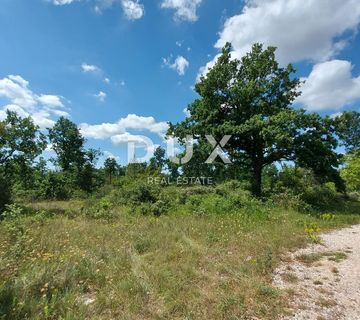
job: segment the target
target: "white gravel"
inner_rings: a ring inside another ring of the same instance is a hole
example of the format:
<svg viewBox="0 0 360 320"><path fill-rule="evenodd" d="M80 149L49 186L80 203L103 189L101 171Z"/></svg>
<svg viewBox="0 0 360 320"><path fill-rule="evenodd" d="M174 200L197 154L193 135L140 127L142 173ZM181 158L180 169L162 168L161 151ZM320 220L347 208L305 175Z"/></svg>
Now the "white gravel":
<svg viewBox="0 0 360 320"><path fill-rule="evenodd" d="M291 308L287 311L289 315L281 318L285 320L292 319L331 320L341 319L348 320L360 320L360 225L321 235L322 245L313 245L305 249L302 249L290 254L286 261L276 271L274 277L274 284L278 287L288 291L291 300L290 304ZM308 255L311 254L321 254L320 260L310 264L306 264L300 261L298 257L302 255ZM334 252L346 253L346 257L339 262L333 261L331 257L322 255L334 254Z"/></svg>

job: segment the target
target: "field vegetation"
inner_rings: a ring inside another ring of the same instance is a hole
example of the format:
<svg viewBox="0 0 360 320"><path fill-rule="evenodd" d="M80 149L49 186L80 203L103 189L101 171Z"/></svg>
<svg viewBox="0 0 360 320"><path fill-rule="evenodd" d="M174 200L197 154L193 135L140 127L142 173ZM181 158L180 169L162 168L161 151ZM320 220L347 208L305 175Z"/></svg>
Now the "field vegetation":
<svg viewBox="0 0 360 320"><path fill-rule="evenodd" d="M200 97L188 107L189 115L183 122L169 125L168 137L174 136L182 146L190 133L196 140L192 162L176 164L166 157L165 150L159 146L149 162L120 165L113 157L100 164L101 151L88 148L79 128L68 119L62 117L46 132L41 132L32 120L8 111L6 119L0 122L0 320L47 319L275 319L286 311L288 293L272 287L273 271L289 250L320 242L319 232L360 222L360 172L359 167L360 113L346 112L334 118L311 114L291 106L299 93L299 82L291 65L281 69L275 59L275 48L264 48L258 43L241 61L231 59L231 45L226 45L217 63L195 87ZM224 135L233 136L223 150L232 164L224 164L219 157L211 165L205 162L212 150L206 138L209 133L219 142ZM189 185L155 182L184 180L190 177L211 177L211 185L200 179ZM46 160L40 157L48 144L55 151L54 158ZM312 263L318 257L303 257L304 263ZM344 259L332 252L329 258Z"/></svg>

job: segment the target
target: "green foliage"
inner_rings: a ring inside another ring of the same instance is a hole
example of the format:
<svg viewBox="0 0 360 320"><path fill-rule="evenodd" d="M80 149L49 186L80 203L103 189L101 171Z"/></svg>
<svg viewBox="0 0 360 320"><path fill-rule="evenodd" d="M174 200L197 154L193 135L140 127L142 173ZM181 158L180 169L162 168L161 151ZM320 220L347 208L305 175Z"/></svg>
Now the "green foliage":
<svg viewBox="0 0 360 320"><path fill-rule="evenodd" d="M312 169L315 174L326 181L335 181L339 191L344 191L344 186L335 168L339 165L339 157L336 153L337 141L333 135L332 123L329 118L323 118L316 114L308 114L303 110L298 110L291 107L292 102L300 95L299 90L300 81L292 75L295 71L291 64L282 69L275 58L275 47L264 48L261 44L253 45L252 50L239 60L231 58L231 45L227 44L224 48L214 67L210 69L207 75L202 77L195 88L200 97L193 102L188 108L190 115L183 122L176 124L170 124L168 134L178 137L182 141L188 135L194 135L198 142L194 150L195 158L194 163L189 163L184 166L184 174L201 172L205 176L213 173L228 178L222 169L223 165L205 165L204 161L209 153L209 146L203 136L211 134L219 141L223 136L228 135L232 136L225 149L236 168L249 174L252 187L252 193L257 196L262 195L263 179L263 169L268 168L276 162L285 160L294 161L306 168ZM274 186L274 181L265 181L271 190ZM222 168L216 173L216 166Z"/></svg>
<svg viewBox="0 0 360 320"><path fill-rule="evenodd" d="M320 210L328 208L335 205L335 204L339 202L339 197L335 191L325 186L317 185L312 186L314 187L309 187L304 190L304 191L301 195L301 199L306 203L310 205L314 209Z"/></svg>
<svg viewBox="0 0 360 320"><path fill-rule="evenodd" d="M310 204L307 203L303 200L302 199L301 194L295 194L290 190L286 190L284 191L279 193L275 193L270 196L269 201L275 205L284 208L289 209L293 209L297 210L301 212L309 212L313 209Z"/></svg>
<svg viewBox="0 0 360 320"><path fill-rule="evenodd" d="M107 158L104 163L104 167L105 173L109 179L109 183L111 184L112 182L112 178L117 174L119 166L114 158Z"/></svg>
<svg viewBox="0 0 360 320"><path fill-rule="evenodd" d="M119 190L119 194L121 197L121 201L128 204L135 205L154 203L157 201L160 191L160 187L153 185L148 184L145 182L137 180L130 184L125 185Z"/></svg>
<svg viewBox="0 0 360 320"><path fill-rule="evenodd" d="M23 208L16 204L12 204L10 205L6 205L6 209L3 214L3 219L4 217L5 221L11 221L15 220L19 218L23 215L24 211Z"/></svg>
<svg viewBox="0 0 360 320"><path fill-rule="evenodd" d="M155 151L153 156L150 160L150 164L149 165L152 170L157 170L160 172L163 170L166 162L165 155L166 152L165 151L162 147L158 147Z"/></svg>
<svg viewBox="0 0 360 320"><path fill-rule="evenodd" d="M35 125L30 117L24 118L19 117L15 112L7 111L6 119L0 122L0 165L5 165L12 161L21 161L32 162L45 148L46 144L44 135L38 131L39 127Z"/></svg>
<svg viewBox="0 0 360 320"><path fill-rule="evenodd" d="M104 184L104 181L102 176L99 172L95 167L97 162L99 158L102 154L99 150L90 149L85 152L85 162L81 168L75 170L77 177L77 184L84 192L90 193L94 191Z"/></svg>
<svg viewBox="0 0 360 320"><path fill-rule="evenodd" d="M316 177L319 182L324 183L329 182L334 182L338 191L345 193L346 189L344 182L341 178L337 169L341 163L342 156L336 153L336 149L338 146L338 141L333 133L332 125L332 121L329 117L323 118L317 114L310 114L303 117L302 124L304 131L295 142L295 162L300 167L310 169Z"/></svg>
<svg viewBox="0 0 360 320"><path fill-rule="evenodd" d="M341 171L341 175L342 177L346 182L349 191L355 191L359 192L360 190L360 153L352 153L354 154L349 154L345 157L346 165Z"/></svg>
<svg viewBox="0 0 360 320"><path fill-rule="evenodd" d="M81 168L85 161L85 156L84 145L85 141L80 132L76 124L65 118L61 117L51 129L49 129L49 139L52 144L53 149L57 155L57 163L63 171L68 171L74 167Z"/></svg>
<svg viewBox="0 0 360 320"><path fill-rule="evenodd" d="M106 187L83 201L52 201L32 204L32 210L10 205L0 224L1 257L0 262L0 319L48 319L143 318L144 314L152 314L156 301L164 303L158 317L183 318L191 313L192 317L202 319L205 309L212 319L220 319L236 314L241 318L243 314L262 319L274 319L282 296L271 290L269 281L274 267L284 253L301 246L310 241L318 244L320 231L350 223L359 223L358 205L352 212L345 202L338 203L337 207L344 206L345 214L339 214L329 210L302 214L290 208L284 209L279 199L275 201L261 201L252 196L246 183L236 180L213 186L156 186L149 184L139 175L137 180L125 176L118 180L119 184ZM308 188L301 175L297 172L297 191ZM290 167L282 190L288 190L292 171ZM200 293L210 292L212 301L220 301L215 305ZM341 256L334 253L327 258L341 260ZM208 290L210 285L222 290ZM328 189L334 192L334 186L327 185ZM224 283L224 274L230 282ZM308 182L316 178L308 176ZM91 300L90 306L84 303ZM130 199L131 193L137 195ZM189 304L189 295L193 300ZM247 299L255 302L249 304Z"/></svg>
<svg viewBox="0 0 360 320"><path fill-rule="evenodd" d="M320 210L330 207L339 201L340 196L337 193L336 188L334 183L328 183L322 184L313 173L312 170L295 167L285 166L279 174L279 177L275 185L274 193L271 197L275 203L283 203L283 205L295 208L303 211Z"/></svg>
<svg viewBox="0 0 360 320"><path fill-rule="evenodd" d="M336 133L342 141L342 143L346 148L347 151L351 153L354 152L358 152L360 149L360 113L355 111L349 112L343 112L341 116L336 117L333 122L334 122L335 130Z"/></svg>
<svg viewBox="0 0 360 320"><path fill-rule="evenodd" d="M95 201L91 201L84 207L83 207L81 211L84 216L88 218L107 220L109 221L115 218L114 212L113 211L114 205L109 197L105 197L103 198Z"/></svg>
<svg viewBox="0 0 360 320"><path fill-rule="evenodd" d="M0 187L1 185L0 192L0 216L5 207L5 206L11 202L11 197L9 181L5 175L3 171L0 166Z"/></svg>
<svg viewBox="0 0 360 320"><path fill-rule="evenodd" d="M4 209L6 204L9 204L12 196L11 191L16 182L21 182L24 187L30 187L32 172L31 165L36 157L45 149L46 144L44 135L38 131L39 127L35 125L30 117L26 118L19 117L15 112L7 111L6 119L0 122L0 208L0 214Z"/></svg>
<svg viewBox="0 0 360 320"><path fill-rule="evenodd" d="M48 172L40 182L36 190L36 197L42 199L62 200L66 200L70 198L72 194L73 190L75 184L73 175L69 173L55 172Z"/></svg>
<svg viewBox="0 0 360 320"><path fill-rule="evenodd" d="M317 235L319 234L321 230L320 227L315 223L313 222L309 224L307 222L305 225L304 230L307 234L311 242L315 243L317 244L321 242L321 240L319 236Z"/></svg>
<svg viewBox="0 0 360 320"><path fill-rule="evenodd" d="M275 190L278 193L283 193L290 190L293 194L298 195L302 194L306 188L310 187L317 184L316 180L314 176L310 170L296 167L288 166L284 166L279 174L279 178L276 183Z"/></svg>

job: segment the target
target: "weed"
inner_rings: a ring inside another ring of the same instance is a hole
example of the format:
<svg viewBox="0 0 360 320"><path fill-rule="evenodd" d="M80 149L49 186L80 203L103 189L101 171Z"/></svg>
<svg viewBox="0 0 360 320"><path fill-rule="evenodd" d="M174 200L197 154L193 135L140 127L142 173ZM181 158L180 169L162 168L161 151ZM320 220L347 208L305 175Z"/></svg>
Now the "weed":
<svg viewBox="0 0 360 320"><path fill-rule="evenodd" d="M291 273L285 273L282 275L282 279L286 282L293 283L297 283L299 280L297 276L295 274Z"/></svg>

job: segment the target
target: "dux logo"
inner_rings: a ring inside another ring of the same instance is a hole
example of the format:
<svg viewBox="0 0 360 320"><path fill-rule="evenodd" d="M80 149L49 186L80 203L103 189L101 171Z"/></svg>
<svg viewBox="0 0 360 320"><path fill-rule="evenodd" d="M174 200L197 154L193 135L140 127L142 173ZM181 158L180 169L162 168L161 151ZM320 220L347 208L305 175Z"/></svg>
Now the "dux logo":
<svg viewBox="0 0 360 320"><path fill-rule="evenodd" d="M147 137L143 136L137 136L137 140L128 140L128 163L137 163L146 162L150 160L156 147L152 140ZM172 136L167 139L167 154L170 161L178 165L183 164L190 162L193 157L194 151L194 145L196 142L192 136L188 135L185 139L183 144L185 148L185 155L181 158L177 157L175 145L176 141ZM225 135L218 143L212 135L205 135L206 138L213 148L212 152L205 162L207 164L213 164L215 160L219 157L226 164L230 164L232 163L227 154L223 149L232 137L231 135ZM136 154L136 148L146 149L146 155L140 158Z"/></svg>
<svg viewBox="0 0 360 320"><path fill-rule="evenodd" d="M219 144L217 142L212 135L206 135L206 138L210 144L215 148L209 157L205 162L205 163L210 164L212 164L218 156L220 157L225 164L231 164L231 162L222 148L226 147L225 146L231 138L231 135L227 135L222 138L222 139Z"/></svg>

